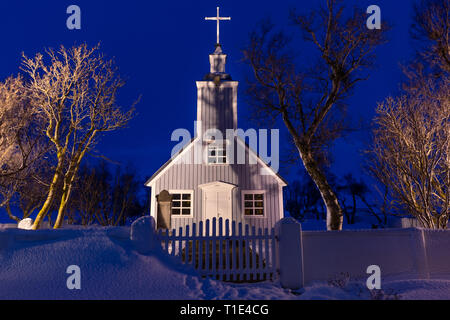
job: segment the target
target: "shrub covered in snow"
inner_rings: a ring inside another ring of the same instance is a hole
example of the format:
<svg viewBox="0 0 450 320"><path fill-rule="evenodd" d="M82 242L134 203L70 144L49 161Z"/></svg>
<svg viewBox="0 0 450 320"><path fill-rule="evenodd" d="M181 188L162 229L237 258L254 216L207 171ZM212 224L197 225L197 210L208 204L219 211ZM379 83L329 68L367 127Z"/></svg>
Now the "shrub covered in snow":
<svg viewBox="0 0 450 320"><path fill-rule="evenodd" d="M22 220L18 223L18 228L21 229L30 230L32 229L33 221L31 218L27 218Z"/></svg>

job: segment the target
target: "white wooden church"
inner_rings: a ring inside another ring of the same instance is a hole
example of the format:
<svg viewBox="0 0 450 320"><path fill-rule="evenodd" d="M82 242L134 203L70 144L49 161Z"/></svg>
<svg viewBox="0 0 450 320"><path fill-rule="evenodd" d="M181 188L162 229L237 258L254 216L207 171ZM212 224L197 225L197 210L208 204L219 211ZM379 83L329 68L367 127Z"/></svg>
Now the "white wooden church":
<svg viewBox="0 0 450 320"><path fill-rule="evenodd" d="M226 129L237 129L237 101L238 81L234 81L225 71L225 66L227 55L223 53L219 40L219 21L232 19L219 16L219 8L217 8L217 16L205 20L217 20L217 42L215 52L209 55L210 71L202 81L197 81L197 120L196 135L187 145L168 161L146 182L146 186L151 188L150 214L157 220L161 218L158 198L162 191L170 195L171 204L168 210L168 228L179 228L215 217L263 228L272 228L283 216L283 188L287 183L270 167L238 136L234 136L232 141L226 138ZM206 140L202 134L212 129L219 130L224 138L220 140ZM235 161L239 150L243 150L246 161ZM203 150L201 161L196 158L196 150ZM229 145L234 148L230 153Z"/></svg>

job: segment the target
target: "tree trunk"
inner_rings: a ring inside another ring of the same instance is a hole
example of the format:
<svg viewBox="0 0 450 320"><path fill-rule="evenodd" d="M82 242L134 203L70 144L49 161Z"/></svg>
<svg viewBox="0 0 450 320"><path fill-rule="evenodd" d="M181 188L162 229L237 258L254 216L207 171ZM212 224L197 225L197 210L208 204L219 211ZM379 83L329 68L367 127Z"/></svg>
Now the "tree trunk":
<svg viewBox="0 0 450 320"><path fill-rule="evenodd" d="M81 162L86 152L89 148L93 140L97 133L96 129L89 132L80 144L77 151L70 161L69 167L67 171L64 176L64 182L63 193L61 199L60 206L59 206L57 219L54 226L54 229L57 229L61 227L64 217L65 211L71 192L73 184L79 168Z"/></svg>
<svg viewBox="0 0 450 320"><path fill-rule="evenodd" d="M70 187L65 187L62 195L60 205L59 205L57 218L56 220L53 228L56 229L60 228L62 225L64 219L64 215L65 211L68 201L69 197L70 197L71 189Z"/></svg>
<svg viewBox="0 0 450 320"><path fill-rule="evenodd" d="M327 230L342 230L343 218L343 211L340 205L337 197L332 188L329 184L326 177L321 170L318 165L312 154L309 150L305 150L301 147L298 147L299 153L304 165L306 170L316 185L321 194L323 200L326 206L327 212L326 222L327 226Z"/></svg>
<svg viewBox="0 0 450 320"><path fill-rule="evenodd" d="M62 196L61 197L61 201L59 206L57 218L53 229L57 229L61 227L64 219L65 211L67 205L70 197L73 183L76 172L76 170L73 171L69 170L69 175L65 177L65 179Z"/></svg>
<svg viewBox="0 0 450 320"><path fill-rule="evenodd" d="M56 194L58 181L61 174L61 165L59 162L54 175L54 176L50 185L48 194L46 200L43 205L38 214L33 224L32 229L35 230L39 229L41 223L44 218L47 214L50 208Z"/></svg>
<svg viewBox="0 0 450 320"><path fill-rule="evenodd" d="M62 225L65 213L65 210L69 200L76 175L78 171L82 156L78 157L71 163L67 172L65 175L64 180L63 195L62 193L61 201L59 206L57 218L53 229L59 229ZM84 155L84 152L81 154Z"/></svg>

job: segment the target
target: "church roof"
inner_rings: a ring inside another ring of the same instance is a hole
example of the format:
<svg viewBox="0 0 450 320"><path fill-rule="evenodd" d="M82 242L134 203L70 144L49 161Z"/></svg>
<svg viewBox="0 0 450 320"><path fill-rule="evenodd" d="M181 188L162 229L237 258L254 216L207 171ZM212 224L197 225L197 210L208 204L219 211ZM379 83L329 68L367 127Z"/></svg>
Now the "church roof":
<svg viewBox="0 0 450 320"><path fill-rule="evenodd" d="M193 137L189 143L188 143L173 156L156 171L145 183L146 186L148 186L155 177L162 171L178 158L178 157L181 153L189 148L192 144L196 138L195 136L194 139Z"/></svg>
<svg viewBox="0 0 450 320"><path fill-rule="evenodd" d="M195 137L172 157L162 166L145 182L145 186L149 186L154 179L165 169L171 166L181 154L190 148L198 137ZM262 160L256 152L243 140L240 137L236 136L237 140L245 145L246 149L251 153L267 168L285 185L288 185L287 181L277 172L272 169L266 162Z"/></svg>

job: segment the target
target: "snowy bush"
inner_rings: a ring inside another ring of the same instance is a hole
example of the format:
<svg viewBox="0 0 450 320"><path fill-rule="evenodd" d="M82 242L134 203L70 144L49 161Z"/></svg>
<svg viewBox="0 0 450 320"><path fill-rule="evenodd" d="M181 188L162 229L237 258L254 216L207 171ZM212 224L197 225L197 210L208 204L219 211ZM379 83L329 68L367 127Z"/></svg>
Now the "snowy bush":
<svg viewBox="0 0 450 320"><path fill-rule="evenodd" d="M33 220L31 218L27 218L22 220L18 223L18 229L32 230Z"/></svg>

